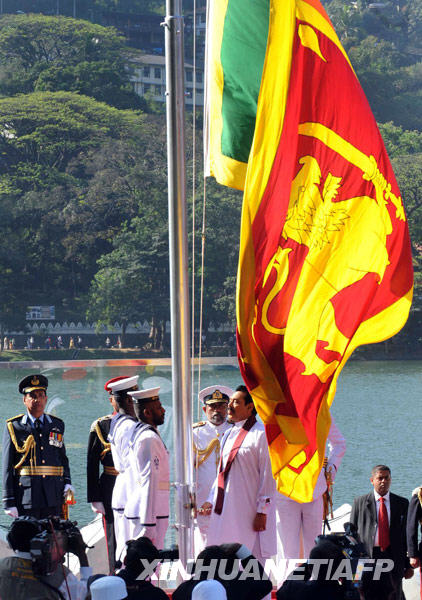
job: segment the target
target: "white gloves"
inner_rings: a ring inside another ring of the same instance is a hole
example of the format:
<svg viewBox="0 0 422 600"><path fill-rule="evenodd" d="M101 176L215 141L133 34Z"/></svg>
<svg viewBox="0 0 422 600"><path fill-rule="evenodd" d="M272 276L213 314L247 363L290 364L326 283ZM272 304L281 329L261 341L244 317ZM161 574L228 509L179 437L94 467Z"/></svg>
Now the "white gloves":
<svg viewBox="0 0 422 600"><path fill-rule="evenodd" d="M70 489L74 494L75 490L74 487L70 484L65 484L64 491L64 495L66 495L66 494Z"/></svg>
<svg viewBox="0 0 422 600"><path fill-rule="evenodd" d="M18 513L18 509L15 507L10 507L4 510L5 514L13 518L17 518L19 516Z"/></svg>
<svg viewBox="0 0 422 600"><path fill-rule="evenodd" d="M102 502L92 502L91 505L92 511L98 514L106 515L105 514L105 510L104 506Z"/></svg>

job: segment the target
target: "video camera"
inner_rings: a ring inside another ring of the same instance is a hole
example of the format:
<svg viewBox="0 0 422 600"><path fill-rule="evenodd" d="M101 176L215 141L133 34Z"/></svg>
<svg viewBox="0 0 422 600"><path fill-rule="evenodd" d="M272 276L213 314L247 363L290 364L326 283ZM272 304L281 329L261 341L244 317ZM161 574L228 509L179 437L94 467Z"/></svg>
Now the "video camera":
<svg viewBox="0 0 422 600"><path fill-rule="evenodd" d="M30 551L34 574L38 576L45 576L55 572L58 566L67 552L71 552L76 553L80 543L81 535L77 527L77 523L55 517L38 521L42 531L31 539L30 544Z"/></svg>
<svg viewBox="0 0 422 600"><path fill-rule="evenodd" d="M342 582L345 589L344 597L351 600L359 600L361 596L359 592L360 583L359 568L360 561L369 557L365 546L360 539L356 527L351 523L345 523L344 526L345 533L340 532L317 536L316 540L316 544L321 541L326 540L332 542L340 548L346 559L350 559L351 571L353 576L352 580L347 578Z"/></svg>

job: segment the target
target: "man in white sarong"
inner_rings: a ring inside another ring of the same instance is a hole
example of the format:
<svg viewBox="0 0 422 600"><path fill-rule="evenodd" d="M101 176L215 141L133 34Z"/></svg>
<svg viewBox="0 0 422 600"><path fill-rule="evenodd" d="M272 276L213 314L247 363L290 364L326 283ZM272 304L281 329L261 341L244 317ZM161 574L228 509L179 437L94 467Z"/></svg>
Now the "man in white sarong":
<svg viewBox="0 0 422 600"><path fill-rule="evenodd" d="M126 550L126 542L129 538L129 527L124 518L124 509L127 499L127 473L129 466L129 441L136 423L133 406L133 401L128 392L137 390L138 375L109 384L109 388L119 411L112 417L108 439L110 443L113 460L115 468L119 473L116 478L112 496L112 505L114 520L116 543L116 561L123 561Z"/></svg>
<svg viewBox="0 0 422 600"><path fill-rule="evenodd" d="M216 545L236 542L245 545L261 563L276 552L274 503L275 485L272 475L267 442L263 425L256 421L256 411L251 397L245 386L239 386L230 399L228 407L228 419L234 426L223 436L219 472L208 501L201 507L204 514L212 514L207 538L207 545Z"/></svg>
<svg viewBox="0 0 422 600"><path fill-rule="evenodd" d="M140 537L148 537L158 549L163 549L165 536L168 527L169 509L169 461L167 449L156 427L164 423L165 411L159 399L159 387L150 389L136 391L131 393L138 422L133 430L129 445L129 452L130 470L127 482L128 486L127 501L124 514L129 526L130 539L136 539Z"/></svg>
<svg viewBox="0 0 422 600"><path fill-rule="evenodd" d="M223 435L231 425L227 421L227 409L229 400L234 391L225 386L213 385L199 391L199 400L204 403L203 410L208 420L193 424L194 473L194 482L196 486L196 504L199 508L207 501L216 477L220 458L220 446ZM211 516L198 513L194 530L195 556L207 546L206 536Z"/></svg>
<svg viewBox="0 0 422 600"><path fill-rule="evenodd" d="M275 498L277 526L277 559L291 559L308 558L311 550L315 544L315 539L322 531L324 495L327 490L327 484L333 483L337 471L346 450L346 441L332 418L331 425L327 439L329 451L325 467L322 468L317 480L312 501L307 503L299 503L277 492ZM300 547L301 533L303 542L303 555L301 556Z"/></svg>

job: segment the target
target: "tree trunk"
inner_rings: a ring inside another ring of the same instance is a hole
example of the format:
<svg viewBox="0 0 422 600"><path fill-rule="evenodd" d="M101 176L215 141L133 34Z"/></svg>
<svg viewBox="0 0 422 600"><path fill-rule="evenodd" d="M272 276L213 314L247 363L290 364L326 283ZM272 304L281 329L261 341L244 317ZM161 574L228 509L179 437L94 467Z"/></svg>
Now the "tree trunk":
<svg viewBox="0 0 422 600"><path fill-rule="evenodd" d="M165 323L162 319L160 322L159 337L159 346L158 348L160 352L163 352L164 350L164 343L165 327Z"/></svg>
<svg viewBox="0 0 422 600"><path fill-rule="evenodd" d="M152 316L151 321L151 325L150 334L149 336L152 341L152 348L156 351L159 347L159 328L157 325L157 321L155 316Z"/></svg>
<svg viewBox="0 0 422 600"><path fill-rule="evenodd" d="M123 319L122 320L121 339L121 346L122 348L126 347L125 339L127 326L127 320Z"/></svg>

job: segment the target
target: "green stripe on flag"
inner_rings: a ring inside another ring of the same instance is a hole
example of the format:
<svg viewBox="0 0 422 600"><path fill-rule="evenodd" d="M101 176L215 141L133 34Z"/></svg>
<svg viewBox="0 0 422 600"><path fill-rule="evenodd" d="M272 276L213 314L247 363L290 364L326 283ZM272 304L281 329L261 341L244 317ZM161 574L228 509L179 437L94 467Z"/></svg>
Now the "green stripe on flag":
<svg viewBox="0 0 422 600"><path fill-rule="evenodd" d="M224 76L224 83L222 105L223 128L222 132L221 147L222 154L238 161L247 163L254 133L257 104L266 50L269 22L269 0L229 0L225 18L221 52L221 60Z"/></svg>

